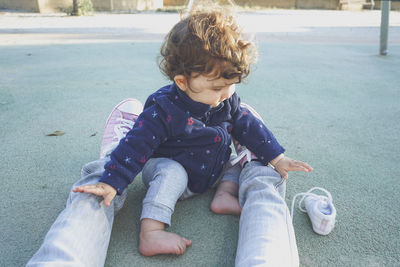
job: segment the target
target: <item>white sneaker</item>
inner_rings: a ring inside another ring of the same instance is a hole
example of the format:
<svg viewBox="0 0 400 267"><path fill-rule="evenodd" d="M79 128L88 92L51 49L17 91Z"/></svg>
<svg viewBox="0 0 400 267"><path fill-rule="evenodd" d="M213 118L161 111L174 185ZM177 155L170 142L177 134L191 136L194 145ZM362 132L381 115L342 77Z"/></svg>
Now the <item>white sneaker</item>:
<svg viewBox="0 0 400 267"><path fill-rule="evenodd" d="M295 201L298 196L303 196L299 202L299 209L302 211L307 213L312 223L313 231L321 235L327 235L333 230L335 223L336 214L336 210L333 204L331 194L326 190L322 188L318 187L313 187L308 192L296 194L293 198L291 208L291 216L293 221L293 212ZM319 190L324 192L328 196L317 195L311 192L315 190ZM302 206L303 201L305 202L305 210Z"/></svg>
<svg viewBox="0 0 400 267"><path fill-rule="evenodd" d="M121 139L125 137L129 130L131 130L139 115L142 111L143 107L139 100L135 99L126 99L114 107L107 120L104 130L103 134L101 147L100 152L100 158L103 158L109 155L116 147Z"/></svg>

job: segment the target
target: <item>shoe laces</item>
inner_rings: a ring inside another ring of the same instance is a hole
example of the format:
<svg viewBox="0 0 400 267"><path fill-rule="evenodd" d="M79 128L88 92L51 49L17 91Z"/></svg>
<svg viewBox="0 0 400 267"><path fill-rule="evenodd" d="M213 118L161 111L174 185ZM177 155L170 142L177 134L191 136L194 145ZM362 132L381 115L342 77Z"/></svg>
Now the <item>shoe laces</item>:
<svg viewBox="0 0 400 267"><path fill-rule="evenodd" d="M133 121L121 118L118 118L115 120L120 121L120 124L115 125L114 130L115 134L114 139L116 139L116 142L119 142L122 138L126 136L126 135L132 128L135 122Z"/></svg>
<svg viewBox="0 0 400 267"><path fill-rule="evenodd" d="M292 200L291 209L291 217L293 222L293 217L294 207L295 201L297 197L302 196L298 204L298 206L301 211L306 213L307 212L302 206L302 204L305 198L309 196L311 196L320 200L321 201L326 201L331 207L332 205L332 197L330 193L326 190L324 188L318 187L314 187L304 193L299 193L294 196ZM313 193L310 193L315 190L319 190L324 192L327 196L319 195L317 195Z"/></svg>
<svg viewBox="0 0 400 267"><path fill-rule="evenodd" d="M117 118L116 120L120 122L120 123L114 126L114 132L115 134L113 138L113 142L110 143L104 150L104 155L109 155L115 148L118 144L121 139L125 137L127 133L131 130L135 122L136 121L133 121L121 118Z"/></svg>

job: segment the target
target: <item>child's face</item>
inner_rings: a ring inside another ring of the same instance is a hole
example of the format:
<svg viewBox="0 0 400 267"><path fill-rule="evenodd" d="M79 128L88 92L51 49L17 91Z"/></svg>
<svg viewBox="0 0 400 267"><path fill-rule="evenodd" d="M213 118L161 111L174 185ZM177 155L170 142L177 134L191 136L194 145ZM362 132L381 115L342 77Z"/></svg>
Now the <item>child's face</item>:
<svg viewBox="0 0 400 267"><path fill-rule="evenodd" d="M238 78L226 79L221 77L217 79L211 75L204 75L192 76L188 83L184 75L177 75L174 79L179 88L185 92L192 100L209 105L212 107L216 107L225 100L231 97L235 91L235 85L238 81Z"/></svg>

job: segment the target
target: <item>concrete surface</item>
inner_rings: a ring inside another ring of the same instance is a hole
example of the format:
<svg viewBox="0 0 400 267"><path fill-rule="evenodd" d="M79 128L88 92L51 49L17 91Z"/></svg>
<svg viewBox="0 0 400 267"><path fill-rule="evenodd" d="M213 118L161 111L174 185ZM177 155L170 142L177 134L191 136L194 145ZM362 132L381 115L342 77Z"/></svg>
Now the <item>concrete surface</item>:
<svg viewBox="0 0 400 267"><path fill-rule="evenodd" d="M387 57L378 56L380 12L291 11L273 10L241 14L240 18L246 29L255 35L260 51L259 62L247 82L237 88L244 101L255 107L287 150L287 156L308 162L316 170L311 174L293 173L288 179L287 204L296 193L306 191L315 185L323 187L331 192L338 212L336 228L329 236L320 236L314 233L306 214L295 211L294 224L302 266L400 266L399 216L400 194L398 159L400 148L400 13L390 13L389 53ZM81 165L97 158L104 123L113 106L124 98L133 96L145 102L146 96L166 83L157 68L156 59L162 36L179 18L178 14L146 13L130 15L110 15L100 14L90 17L66 17L59 14L48 16L33 14L1 12L0 17L0 124L1 178L0 266L23 266L39 247L49 227L63 208L71 186L79 177ZM115 220L106 266L233 266L237 239L238 217L213 215L209 209L213 192L177 204L170 230L194 240L184 256L141 257L137 250L141 201L146 192L138 176L130 188L127 204ZM56 130L64 131L64 135L56 137L45 136Z"/></svg>

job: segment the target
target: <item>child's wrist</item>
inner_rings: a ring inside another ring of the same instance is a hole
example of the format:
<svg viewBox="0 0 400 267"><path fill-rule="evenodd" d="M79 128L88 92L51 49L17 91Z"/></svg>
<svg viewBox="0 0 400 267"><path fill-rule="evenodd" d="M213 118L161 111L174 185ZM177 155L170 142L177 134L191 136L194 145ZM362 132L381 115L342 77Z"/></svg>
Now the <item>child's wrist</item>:
<svg viewBox="0 0 400 267"><path fill-rule="evenodd" d="M280 160L284 158L285 157L283 153L279 155L275 158L269 162L275 169L276 167L276 166Z"/></svg>

